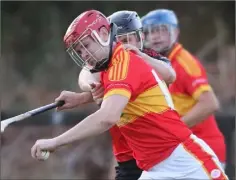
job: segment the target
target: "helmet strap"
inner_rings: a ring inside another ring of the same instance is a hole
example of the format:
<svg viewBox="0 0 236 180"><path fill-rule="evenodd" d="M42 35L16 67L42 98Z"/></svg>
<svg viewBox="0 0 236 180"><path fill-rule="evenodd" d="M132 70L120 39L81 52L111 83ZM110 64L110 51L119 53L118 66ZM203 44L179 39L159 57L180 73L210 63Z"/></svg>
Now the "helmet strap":
<svg viewBox="0 0 236 180"><path fill-rule="evenodd" d="M110 26L110 31L109 44L110 42L109 47L109 54L108 58L105 58L96 64L96 66L92 69L89 71L92 73L100 72L105 70L109 68L108 67L112 57L113 43L114 41L115 43L116 39L115 37L117 33L117 26L113 23L111 23Z"/></svg>

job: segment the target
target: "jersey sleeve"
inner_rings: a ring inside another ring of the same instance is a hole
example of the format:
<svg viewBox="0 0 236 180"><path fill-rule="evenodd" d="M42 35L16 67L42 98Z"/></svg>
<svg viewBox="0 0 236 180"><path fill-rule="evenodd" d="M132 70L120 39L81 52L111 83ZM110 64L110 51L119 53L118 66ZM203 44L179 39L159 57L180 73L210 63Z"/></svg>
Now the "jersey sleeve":
<svg viewBox="0 0 236 180"><path fill-rule="evenodd" d="M181 73L182 71L181 78L182 83L183 81L185 91L195 99L198 99L199 97L203 92L210 91L212 90L211 86L209 85L205 69L204 68L196 58L192 56L187 59L179 59L179 62L182 68Z"/></svg>
<svg viewBox="0 0 236 180"><path fill-rule="evenodd" d="M139 77L137 77L138 73L132 71L132 66L135 66L135 64L131 64L129 51L123 50L121 50L114 58L113 56L112 63L113 65L109 68L106 74L104 85L105 89L104 98L105 99L112 95L121 95L126 97L130 99L135 90L138 88L139 84Z"/></svg>

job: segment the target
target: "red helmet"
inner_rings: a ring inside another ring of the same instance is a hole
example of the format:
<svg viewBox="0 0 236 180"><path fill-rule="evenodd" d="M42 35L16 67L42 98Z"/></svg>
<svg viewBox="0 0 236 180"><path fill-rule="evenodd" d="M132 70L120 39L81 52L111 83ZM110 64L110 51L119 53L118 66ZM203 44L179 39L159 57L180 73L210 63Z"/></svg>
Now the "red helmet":
<svg viewBox="0 0 236 180"><path fill-rule="evenodd" d="M105 42L102 40L98 34L101 27L105 27L109 32L110 30L110 24L108 20L105 15L104 15L100 12L96 10L88 10L90 11L86 11L78 16L70 25L64 37L64 42L68 52L77 65L84 67L86 64L86 60L81 57L79 53L76 52L75 47L79 44L84 47L91 57L94 59L93 53L89 52L83 45L82 41L81 40L86 37L89 36L95 40L97 42L103 47L107 46L110 44L109 40Z"/></svg>
<svg viewBox="0 0 236 180"><path fill-rule="evenodd" d="M66 48L68 48L75 43L77 39L79 39L86 35L92 35L93 31L99 32L97 31L103 26L107 28L108 31L110 28L110 24L108 20L105 15L104 15L100 12L96 10L88 10L90 11L86 11L78 16L70 25L64 37L64 41L66 45Z"/></svg>

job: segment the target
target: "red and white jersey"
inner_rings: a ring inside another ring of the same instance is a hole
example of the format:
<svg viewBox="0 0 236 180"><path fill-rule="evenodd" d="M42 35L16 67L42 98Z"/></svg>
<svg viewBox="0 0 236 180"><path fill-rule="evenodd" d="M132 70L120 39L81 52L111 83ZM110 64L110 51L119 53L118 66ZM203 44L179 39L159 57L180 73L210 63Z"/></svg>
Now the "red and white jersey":
<svg viewBox="0 0 236 180"><path fill-rule="evenodd" d="M183 142L190 136L191 132L185 124L181 121L178 113L173 108L173 104L168 89L158 74L144 61L140 57L129 51L126 51L121 44L117 44L113 54L111 62L108 70L101 73L102 82L105 88L105 92L104 99L105 99L112 95L121 95L129 98L129 102L124 110L122 115L117 124L116 124L130 149L131 149L139 167L144 170L147 170L170 156L170 155L179 144ZM114 132L111 136L115 136Z"/></svg>

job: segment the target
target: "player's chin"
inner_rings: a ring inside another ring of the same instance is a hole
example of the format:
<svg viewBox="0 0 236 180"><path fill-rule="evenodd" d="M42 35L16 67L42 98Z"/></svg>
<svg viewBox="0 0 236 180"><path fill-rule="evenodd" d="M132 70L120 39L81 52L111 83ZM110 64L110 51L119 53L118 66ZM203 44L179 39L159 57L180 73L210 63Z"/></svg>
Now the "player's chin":
<svg viewBox="0 0 236 180"><path fill-rule="evenodd" d="M160 52L163 48L164 50L164 44L160 42L161 43L153 43L151 47L152 49L158 52Z"/></svg>

